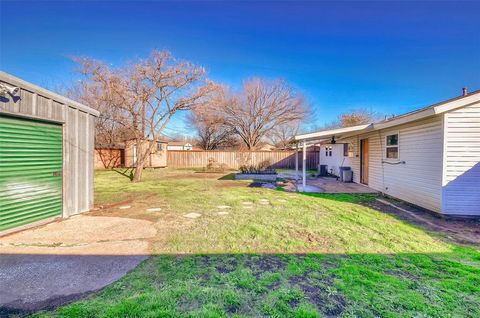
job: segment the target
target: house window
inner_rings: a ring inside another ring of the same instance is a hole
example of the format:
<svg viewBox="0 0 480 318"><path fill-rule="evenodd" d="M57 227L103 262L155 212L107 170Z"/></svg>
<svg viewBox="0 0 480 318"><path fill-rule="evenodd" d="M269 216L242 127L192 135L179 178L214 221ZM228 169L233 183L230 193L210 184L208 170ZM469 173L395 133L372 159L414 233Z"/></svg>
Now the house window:
<svg viewBox="0 0 480 318"><path fill-rule="evenodd" d="M326 157L330 156L331 158L332 154L332 146L325 146L325 155Z"/></svg>
<svg viewBox="0 0 480 318"><path fill-rule="evenodd" d="M386 135L386 150L385 155L386 153L386 159L398 159L399 157L398 134L394 134L390 135Z"/></svg>
<svg viewBox="0 0 480 318"><path fill-rule="evenodd" d="M163 143L159 142L157 142L157 151L163 151L164 149Z"/></svg>
<svg viewBox="0 0 480 318"><path fill-rule="evenodd" d="M346 143L344 144L343 145L343 153L344 157L353 157L354 147L352 143Z"/></svg>

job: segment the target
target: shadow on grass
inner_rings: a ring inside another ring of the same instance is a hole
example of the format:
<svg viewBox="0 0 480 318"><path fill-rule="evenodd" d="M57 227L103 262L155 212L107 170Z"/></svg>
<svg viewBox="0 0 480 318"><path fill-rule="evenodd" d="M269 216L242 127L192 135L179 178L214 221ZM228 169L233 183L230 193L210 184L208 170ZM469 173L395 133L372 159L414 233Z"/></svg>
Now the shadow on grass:
<svg viewBox="0 0 480 318"><path fill-rule="evenodd" d="M133 168L129 168L122 170L121 170L117 168L112 168L111 170L116 172L121 175L127 177L131 182L133 179L134 175L133 171L135 170Z"/></svg>
<svg viewBox="0 0 480 318"><path fill-rule="evenodd" d="M237 173L231 173L227 174L217 179L220 180L236 180L235 178L235 174Z"/></svg>
<svg viewBox="0 0 480 318"><path fill-rule="evenodd" d="M103 316L119 317L130 316L162 316L169 317L198 316L221 317L235 315L250 317L256 316L291 317L337 317L342 316L383 317L388 316L411 317L416 316L445 317L453 313L460 317L478 317L480 313L480 252L472 248L456 247L451 252L437 253L358 254L247 254L159 255L153 256L123 278L84 300L59 308L53 308L86 297L86 293L70 295L71 282L81 279L83 284L88 284L99 278L95 263L84 261L89 258L101 260L113 256L2 255L10 260L10 265L20 269L26 262L43 264L33 270L24 272L22 276L12 269L6 280L0 281L0 291L16 301L1 304L0 315L27 314L40 310L55 310L38 314L42 316L82 317ZM64 258L68 258L71 272L67 275L60 273L65 269L55 268L56 262L65 262ZM28 303L29 295L41 292L46 300L35 303ZM132 256L116 256L117 267ZM77 276L76 263L85 266ZM28 284L35 276L37 284Z"/></svg>

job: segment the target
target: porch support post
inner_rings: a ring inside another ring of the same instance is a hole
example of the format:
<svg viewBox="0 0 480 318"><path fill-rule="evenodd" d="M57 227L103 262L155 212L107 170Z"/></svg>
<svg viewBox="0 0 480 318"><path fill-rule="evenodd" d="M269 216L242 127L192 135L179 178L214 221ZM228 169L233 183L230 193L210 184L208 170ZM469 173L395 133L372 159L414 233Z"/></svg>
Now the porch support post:
<svg viewBox="0 0 480 318"><path fill-rule="evenodd" d="M298 182L298 143L296 143L295 158L295 180L297 184Z"/></svg>
<svg viewBox="0 0 480 318"><path fill-rule="evenodd" d="M303 144L303 157L302 174L302 179L303 191L305 191L306 185L306 147L306 141L304 141Z"/></svg>
<svg viewBox="0 0 480 318"><path fill-rule="evenodd" d="M318 176L320 176L320 167L321 163L320 161L322 148L321 150L321 145L319 142L319 146L318 144L319 148L318 157L318 168L317 166L318 172Z"/></svg>

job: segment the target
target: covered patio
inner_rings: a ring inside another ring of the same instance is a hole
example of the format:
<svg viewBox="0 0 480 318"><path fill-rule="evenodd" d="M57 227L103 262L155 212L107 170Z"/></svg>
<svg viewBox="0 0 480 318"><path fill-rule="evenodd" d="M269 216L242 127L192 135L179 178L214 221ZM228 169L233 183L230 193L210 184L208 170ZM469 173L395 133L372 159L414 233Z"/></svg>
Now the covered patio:
<svg viewBox="0 0 480 318"><path fill-rule="evenodd" d="M374 190L365 185L352 182L342 182L334 177L317 177L307 176L306 163L306 159L307 147L310 145L318 144L330 141L333 145L339 139L344 138L363 132L373 130L373 124L365 124L351 127L322 131L301 135L295 136L295 140L297 141L295 168L296 184L298 191L307 192L341 193L378 193ZM301 182L300 179L298 153L301 146L302 150L302 165ZM319 158L319 164L322 164L320 153L322 151L321 146L318 154Z"/></svg>
<svg viewBox="0 0 480 318"><path fill-rule="evenodd" d="M307 177L308 183L305 192L315 192L314 189L318 187L320 193L344 193L353 194L372 193L376 193L378 192L364 185L351 182L348 183L342 182L332 177ZM302 184L298 182L297 186L299 189L299 191L303 190Z"/></svg>

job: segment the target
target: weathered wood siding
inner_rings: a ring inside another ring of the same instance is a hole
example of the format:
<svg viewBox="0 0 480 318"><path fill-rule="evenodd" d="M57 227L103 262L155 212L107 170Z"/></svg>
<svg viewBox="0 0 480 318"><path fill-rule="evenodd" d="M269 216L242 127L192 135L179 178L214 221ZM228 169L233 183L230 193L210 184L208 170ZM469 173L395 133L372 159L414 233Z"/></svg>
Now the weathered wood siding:
<svg viewBox="0 0 480 318"><path fill-rule="evenodd" d="M273 168L282 168L295 169L295 151L254 151L250 152L246 151L168 151L168 159L167 163L169 167L180 168L194 168L205 167L208 163L210 158L221 164L226 164L229 168L238 169L245 164L251 164L256 165L267 160L271 163ZM318 152L312 151L307 151L307 169L316 169L318 164ZM299 165L300 169L302 166L302 154L300 150L298 155Z"/></svg>
<svg viewBox="0 0 480 318"><path fill-rule="evenodd" d="M141 153L145 154L153 141L142 140L139 147L135 140L130 140L125 142L125 149L124 153L125 159L125 167L134 167ZM167 142L161 142L163 149L159 150L156 145L153 148L145 162L144 165L145 168L163 168L167 166ZM134 158L134 147L137 145L137 158Z"/></svg>
<svg viewBox="0 0 480 318"><path fill-rule="evenodd" d="M443 187L443 212L446 214L453 214L470 216L473 215L480 215L480 105L478 103L444 114L444 131L445 141Z"/></svg>
<svg viewBox="0 0 480 318"><path fill-rule="evenodd" d="M438 116L427 119L345 139L340 142L351 142L354 146L354 156L348 159L348 163L354 172L354 182L360 183L360 150L359 143L361 139L369 138L369 187L373 189L414 204L436 212L441 212L442 182L442 153L443 149L442 116ZM399 133L399 160L385 161L385 151L386 135Z"/></svg>
<svg viewBox="0 0 480 318"><path fill-rule="evenodd" d="M99 149L95 149L95 156L94 165L95 169L116 168L121 167L123 163L124 153L124 149L108 148L101 148Z"/></svg>
<svg viewBox="0 0 480 318"><path fill-rule="evenodd" d="M93 207L93 192L94 146L94 133L95 117L99 114L96 111L59 95L0 71L0 81L8 85L20 88L20 92L14 97L10 96L0 97L0 113L10 115L60 123L63 124L63 215L68 216L86 211Z"/></svg>

